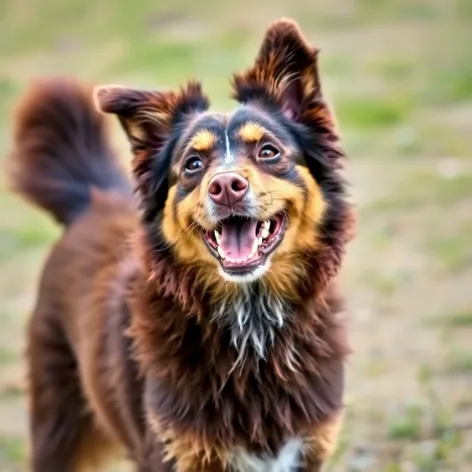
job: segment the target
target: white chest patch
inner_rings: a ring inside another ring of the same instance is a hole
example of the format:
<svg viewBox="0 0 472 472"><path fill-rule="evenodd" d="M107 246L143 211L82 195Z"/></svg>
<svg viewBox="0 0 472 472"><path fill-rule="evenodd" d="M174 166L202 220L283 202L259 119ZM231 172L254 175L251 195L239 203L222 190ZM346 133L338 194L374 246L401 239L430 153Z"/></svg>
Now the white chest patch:
<svg viewBox="0 0 472 472"><path fill-rule="evenodd" d="M298 438L294 438L286 443L276 457L266 456L260 456L248 453L242 450L235 451L232 455L230 468L231 472L296 472L301 463L302 441Z"/></svg>
<svg viewBox="0 0 472 472"><path fill-rule="evenodd" d="M212 319L224 325L230 330L232 344L238 350L239 355L234 367L244 362L245 358L252 352L259 359L265 358L267 346L274 342L276 330L282 329L286 316L291 312L284 300L258 289L257 284L242 286L240 295L229 302L223 301L212 314ZM287 361L289 365L294 362L294 356L290 355Z"/></svg>

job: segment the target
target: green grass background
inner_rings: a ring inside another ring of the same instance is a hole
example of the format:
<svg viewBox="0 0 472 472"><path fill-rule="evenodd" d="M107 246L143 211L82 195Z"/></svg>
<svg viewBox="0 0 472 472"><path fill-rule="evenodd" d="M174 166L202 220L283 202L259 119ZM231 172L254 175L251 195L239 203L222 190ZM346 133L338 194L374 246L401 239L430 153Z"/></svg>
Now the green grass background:
<svg viewBox="0 0 472 472"><path fill-rule="evenodd" d="M347 169L359 215L358 239L351 246L343 281L348 296L354 354L348 367L346 424L335 456L327 469L331 471L414 472L472 471L472 1L466 0L305 0L215 1L43 0L0 0L0 156L6 156L10 148L13 107L32 79L50 74L73 75L93 83L119 83L145 87L174 88L192 76L202 81L216 109L231 108L228 82L232 72L250 66L266 26L279 16L290 16L299 21L309 39L321 49L320 64L325 93L333 105L350 159ZM27 409L24 394L24 327L34 303L39 271L50 246L61 232L49 219L7 192L3 172L0 181L0 471L27 471ZM127 145L116 123L113 129L116 146L127 160Z"/></svg>

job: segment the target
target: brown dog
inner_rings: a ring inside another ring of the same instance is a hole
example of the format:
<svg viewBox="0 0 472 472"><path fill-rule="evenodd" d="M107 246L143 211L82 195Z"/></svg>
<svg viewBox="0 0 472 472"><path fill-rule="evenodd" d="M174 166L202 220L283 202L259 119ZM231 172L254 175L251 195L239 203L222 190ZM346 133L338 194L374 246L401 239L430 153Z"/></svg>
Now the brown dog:
<svg viewBox="0 0 472 472"><path fill-rule="evenodd" d="M192 82L178 93L146 92L117 87L100 87L94 95L100 111L117 114L130 140L134 156L132 167L138 205L106 140L103 117L94 110L89 91L70 81L56 79L38 84L23 101L16 123L15 150L11 158L14 185L18 191L54 216L66 229L46 264L29 333L29 370L31 385L33 468L35 472L81 471L100 463L118 447L125 449L140 471L215 472L275 472L318 471L335 444L342 408L344 360L348 352L340 301L333 287L354 222L340 171L344 159L331 113L322 96L317 66L317 50L309 46L294 23L283 19L269 27L253 68L233 78L234 97L240 104L230 115L208 112L208 101L198 84Z"/></svg>

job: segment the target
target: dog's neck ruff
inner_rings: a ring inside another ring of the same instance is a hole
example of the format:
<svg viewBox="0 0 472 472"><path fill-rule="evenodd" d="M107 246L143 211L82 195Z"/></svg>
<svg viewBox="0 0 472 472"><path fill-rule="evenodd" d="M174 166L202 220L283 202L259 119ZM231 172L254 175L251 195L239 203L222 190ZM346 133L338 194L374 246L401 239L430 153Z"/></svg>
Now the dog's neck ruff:
<svg viewBox="0 0 472 472"><path fill-rule="evenodd" d="M220 301L211 312L211 321L219 323L222 328L230 331L231 343L238 353L233 369L244 362L248 356L252 356L259 360L265 359L268 351L274 344L277 331L284 329L284 323L293 311L293 307L278 295L267 291L261 283L256 282L242 285L238 294L233 298Z"/></svg>

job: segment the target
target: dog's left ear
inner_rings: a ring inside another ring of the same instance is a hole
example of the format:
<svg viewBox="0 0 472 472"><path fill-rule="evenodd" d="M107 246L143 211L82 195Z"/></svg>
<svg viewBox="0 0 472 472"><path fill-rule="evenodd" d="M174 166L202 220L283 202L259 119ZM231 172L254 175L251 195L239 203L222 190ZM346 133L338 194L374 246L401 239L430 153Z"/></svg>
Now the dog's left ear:
<svg viewBox="0 0 472 472"><path fill-rule="evenodd" d="M234 75L233 80L234 98L243 103L260 100L277 104L288 118L298 121L313 101L322 97L317 65L317 58L318 50L307 43L298 26L293 20L283 19L275 22L268 28L256 61L254 67L243 73Z"/></svg>

